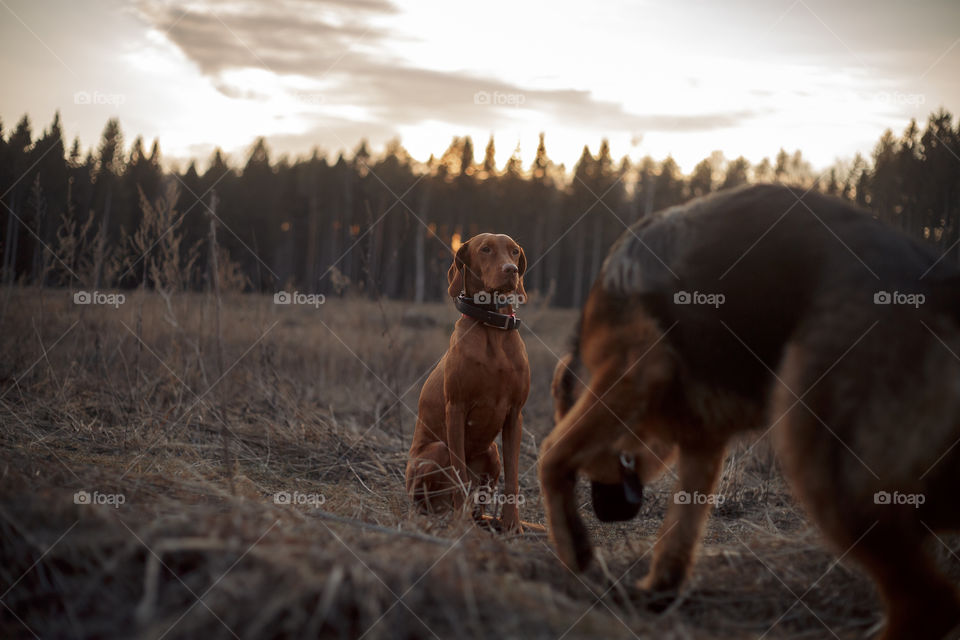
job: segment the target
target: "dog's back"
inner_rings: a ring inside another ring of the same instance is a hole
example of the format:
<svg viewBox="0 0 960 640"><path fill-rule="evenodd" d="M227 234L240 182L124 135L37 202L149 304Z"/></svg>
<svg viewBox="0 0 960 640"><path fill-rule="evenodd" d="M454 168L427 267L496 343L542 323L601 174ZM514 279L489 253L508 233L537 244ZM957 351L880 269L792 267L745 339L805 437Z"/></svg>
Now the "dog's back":
<svg viewBox="0 0 960 640"><path fill-rule="evenodd" d="M627 306L637 300L664 328L675 325L667 339L699 382L726 389L758 402L764 402L785 348L804 317L829 313L830 308L842 303L865 308L882 315L885 307L874 305L874 294L899 292L924 295L926 310L950 308L955 317L960 301L960 273L935 259L924 247L841 200L817 194L807 194L777 185L759 185L719 193L686 206L675 207L637 224L624 234L607 255L598 283L607 295L622 296Z"/></svg>

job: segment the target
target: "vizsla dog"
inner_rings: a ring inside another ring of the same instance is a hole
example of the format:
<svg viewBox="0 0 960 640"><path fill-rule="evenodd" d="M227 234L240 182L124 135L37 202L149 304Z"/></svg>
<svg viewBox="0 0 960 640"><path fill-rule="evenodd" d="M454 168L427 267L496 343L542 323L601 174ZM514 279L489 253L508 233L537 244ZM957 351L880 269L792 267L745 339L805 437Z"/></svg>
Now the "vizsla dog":
<svg viewBox="0 0 960 640"><path fill-rule="evenodd" d="M495 437L502 433L505 488L501 525L509 531L522 531L519 515L519 453L522 431L521 410L529 393L530 377L527 355L513 307L525 299L523 283L526 259L522 248L507 235L483 233L460 245L448 273L448 292L463 315L455 325L448 350L426 381L419 398L418 417L406 469L406 490L414 502L426 512L461 507L474 488L490 493L495 487L502 469ZM473 510L482 518L483 508Z"/></svg>
<svg viewBox="0 0 960 640"><path fill-rule="evenodd" d="M558 423L541 448L540 473L551 536L565 565L582 570L592 558L591 541L577 511L574 489L578 471L594 481L594 508L601 519L627 519L636 514L644 483L664 469L675 451L678 479L642 589L669 594L679 589L690 568L731 436L746 429L761 428L773 432L779 460L796 494L840 555L857 560L875 581L886 609L885 639L957 637L960 609L959 593L927 554L941 542L938 532L960 529L960 270L843 200L769 184L718 193L640 221L612 247L585 305L572 354L558 364L553 387Z"/></svg>

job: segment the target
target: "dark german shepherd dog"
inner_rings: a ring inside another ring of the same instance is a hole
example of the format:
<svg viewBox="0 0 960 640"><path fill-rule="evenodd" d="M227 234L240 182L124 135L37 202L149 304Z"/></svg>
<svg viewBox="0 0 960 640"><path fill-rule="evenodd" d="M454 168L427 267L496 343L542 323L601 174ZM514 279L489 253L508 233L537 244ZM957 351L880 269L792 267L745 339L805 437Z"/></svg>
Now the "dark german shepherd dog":
<svg viewBox="0 0 960 640"><path fill-rule="evenodd" d="M611 249L585 305L572 352L558 364L553 385L557 424L541 447L540 472L551 536L565 565L581 571L592 558L591 544L573 498L578 472L593 481L594 510L601 519L624 519L636 515L644 484L677 458L677 497L669 505L643 589L670 593L679 588L687 575L709 510L729 439L740 431L765 428L774 434L778 457L793 489L837 552L855 558L876 582L888 616L882 638L941 638L960 623L959 592L932 563L923 545L937 533L960 527L960 270L846 201L780 186L760 185L722 192L646 218L629 229Z"/></svg>

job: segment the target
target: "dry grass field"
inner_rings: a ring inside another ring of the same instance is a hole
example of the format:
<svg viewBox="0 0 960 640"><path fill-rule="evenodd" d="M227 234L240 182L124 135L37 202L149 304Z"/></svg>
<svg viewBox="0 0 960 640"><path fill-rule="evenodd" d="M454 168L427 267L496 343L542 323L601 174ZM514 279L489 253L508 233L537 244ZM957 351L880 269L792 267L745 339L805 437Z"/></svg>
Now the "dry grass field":
<svg viewBox="0 0 960 640"><path fill-rule="evenodd" d="M332 297L319 307L275 305L271 296L224 296L220 307L211 295L129 292L119 307L74 304L72 291L16 288L3 291L0 342L0 637L7 638L543 638L862 638L877 627L881 613L871 585L859 572L827 551L783 483L766 438L737 443L728 459L720 489L726 501L714 512L691 580L682 597L665 607L646 601L633 584L644 575L671 488L669 476L649 488L641 516L629 523L603 526L593 518L586 485L579 487L600 560L581 577L563 569L542 533L505 537L474 527L464 514L430 518L412 511L403 490L403 473L420 386L445 349L456 314L451 303L425 306ZM523 520L544 523L535 465L539 443L552 426L548 382L577 314L539 306L534 302L522 313L533 378L520 467ZM941 559L954 577L960 576L960 561L941 550Z"/></svg>

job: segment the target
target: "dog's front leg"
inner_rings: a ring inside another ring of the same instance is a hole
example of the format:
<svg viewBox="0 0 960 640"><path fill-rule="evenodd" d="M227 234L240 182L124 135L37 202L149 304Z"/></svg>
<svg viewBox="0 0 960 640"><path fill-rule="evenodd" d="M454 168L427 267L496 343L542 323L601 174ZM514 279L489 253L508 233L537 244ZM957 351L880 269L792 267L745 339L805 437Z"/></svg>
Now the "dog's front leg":
<svg viewBox="0 0 960 640"><path fill-rule="evenodd" d="M578 470L606 448L617 438L622 427L608 407L599 401L600 394L590 392L582 395L547 438L541 444L539 464L539 472L550 538L555 544L559 558L570 570L581 571L588 566L593 556L592 546L588 532L578 512L575 491Z"/></svg>
<svg viewBox="0 0 960 640"><path fill-rule="evenodd" d="M654 548L654 556L649 574L639 583L640 588L651 591L673 591L679 588L687 576L710 509L717 500L713 492L722 468L725 450L723 446L708 448L680 448L678 460L679 481L674 492L669 498L667 511Z"/></svg>
<svg viewBox="0 0 960 640"><path fill-rule="evenodd" d="M462 507L469 489L469 479L465 457L465 445L466 411L462 405L448 401L446 406L445 415L447 443L453 475L450 481L454 484L453 501L454 508L458 509Z"/></svg>
<svg viewBox="0 0 960 640"><path fill-rule="evenodd" d="M506 530L516 532L522 532L519 515L519 457L522 438L522 418L519 408L512 408L509 413L502 430L503 456L503 464L505 480L505 496L506 500L503 507L501 519Z"/></svg>

